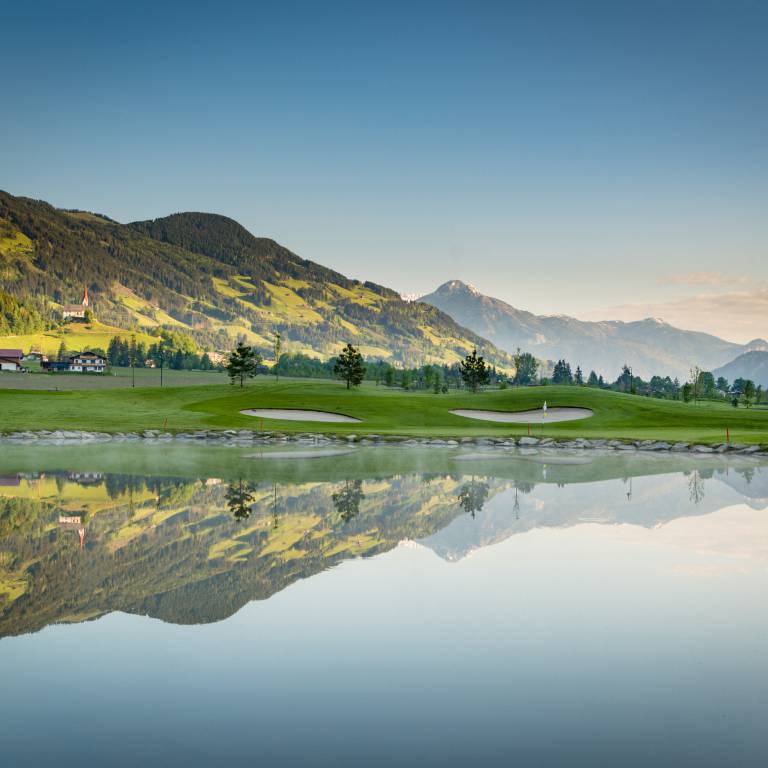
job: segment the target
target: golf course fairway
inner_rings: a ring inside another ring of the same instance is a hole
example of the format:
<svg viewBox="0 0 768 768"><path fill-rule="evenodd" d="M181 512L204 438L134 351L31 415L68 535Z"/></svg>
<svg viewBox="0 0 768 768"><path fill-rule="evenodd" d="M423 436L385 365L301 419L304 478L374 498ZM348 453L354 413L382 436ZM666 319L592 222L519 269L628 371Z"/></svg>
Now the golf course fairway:
<svg viewBox="0 0 768 768"><path fill-rule="evenodd" d="M292 379L276 382L265 377L254 380L243 389L225 384L194 387L64 391L0 390L0 410L3 416L2 433L43 430L83 430L114 433L155 429L171 432L210 429L260 429L259 419L240 412L253 409L279 409L320 411L346 415L361 422L331 423L270 419L263 429L284 432L323 432L331 434L373 434L447 438L517 435L551 436L557 438L607 438L722 443L730 436L731 442L768 444L768 409L755 407L750 409L717 402L682 403L577 386L555 386L499 389L473 394L464 390L441 394L410 392L368 384L348 391L342 382ZM546 399L549 408L583 408L594 414L576 421L537 424L479 421L450 414L459 409L516 412L539 410Z"/></svg>

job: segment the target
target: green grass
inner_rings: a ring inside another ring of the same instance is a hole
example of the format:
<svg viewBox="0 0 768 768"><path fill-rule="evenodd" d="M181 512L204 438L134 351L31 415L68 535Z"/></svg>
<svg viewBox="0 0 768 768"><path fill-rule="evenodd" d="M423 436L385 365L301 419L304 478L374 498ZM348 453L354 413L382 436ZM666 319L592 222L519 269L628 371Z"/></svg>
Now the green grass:
<svg viewBox="0 0 768 768"><path fill-rule="evenodd" d="M584 420L531 427L535 436L642 439L711 443L724 442L728 427L733 442L768 443L768 410L738 408L716 403L684 404L580 387L555 387L497 390L475 395L463 392L444 395L405 392L368 385L348 392L341 383L293 380L276 383L264 376L243 390L226 385L55 392L0 390L1 430L80 429L112 432L164 428L172 430L243 428L301 432L319 432L444 437L525 435L528 426L474 421L449 414L450 409L466 407L516 411L540 407L545 398L550 406L577 406L591 408L596 415ZM347 414L363 420L361 424L328 424L260 419L240 415L239 410L255 407L315 409Z"/></svg>
<svg viewBox="0 0 768 768"><path fill-rule="evenodd" d="M112 367L106 374L48 373L41 373L39 363L25 362L24 366L36 372L28 374L11 372L0 372L0 390L11 389L58 391L77 390L124 389L132 387L132 373L130 368ZM184 371L165 368L163 372L163 383L170 388L216 384L221 384L227 381L225 374L215 371ZM160 375L159 369L135 368L136 387L159 387Z"/></svg>

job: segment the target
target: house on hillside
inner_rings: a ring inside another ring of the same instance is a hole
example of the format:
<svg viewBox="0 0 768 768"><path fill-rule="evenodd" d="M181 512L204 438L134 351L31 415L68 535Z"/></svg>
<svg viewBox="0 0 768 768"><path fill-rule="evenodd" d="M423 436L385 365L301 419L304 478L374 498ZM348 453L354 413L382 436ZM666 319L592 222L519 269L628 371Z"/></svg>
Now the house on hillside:
<svg viewBox="0 0 768 768"><path fill-rule="evenodd" d="M0 371L21 371L22 369L23 352L19 349L0 349Z"/></svg>
<svg viewBox="0 0 768 768"><path fill-rule="evenodd" d="M90 352L83 352L70 356L66 361L43 361L41 364L42 369L49 372L98 373L102 373L106 370L107 364L106 358L96 353Z"/></svg>
<svg viewBox="0 0 768 768"><path fill-rule="evenodd" d="M86 310L90 307L90 303L87 286L86 286L81 304L65 304L62 308L62 315L64 319L84 319Z"/></svg>

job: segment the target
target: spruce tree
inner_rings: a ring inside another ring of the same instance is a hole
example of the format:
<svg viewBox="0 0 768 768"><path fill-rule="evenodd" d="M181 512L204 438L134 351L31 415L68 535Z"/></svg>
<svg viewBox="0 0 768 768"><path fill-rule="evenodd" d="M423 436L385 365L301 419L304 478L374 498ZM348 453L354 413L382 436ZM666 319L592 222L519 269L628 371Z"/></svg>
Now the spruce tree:
<svg viewBox="0 0 768 768"><path fill-rule="evenodd" d="M483 357L477 355L477 350L474 349L471 355L467 355L464 361L460 362L460 374L464 382L465 386L473 392L477 392L481 386L489 383L490 375L488 368Z"/></svg>
<svg viewBox="0 0 768 768"><path fill-rule="evenodd" d="M261 356L249 346L240 343L230 355L226 368L232 385L239 379L241 389L244 387L244 383L247 378L254 377L258 372L258 366L261 362Z"/></svg>
<svg viewBox="0 0 768 768"><path fill-rule="evenodd" d="M346 387L357 386L362 382L366 371L361 353L348 342L335 362L333 369L334 375L346 381Z"/></svg>

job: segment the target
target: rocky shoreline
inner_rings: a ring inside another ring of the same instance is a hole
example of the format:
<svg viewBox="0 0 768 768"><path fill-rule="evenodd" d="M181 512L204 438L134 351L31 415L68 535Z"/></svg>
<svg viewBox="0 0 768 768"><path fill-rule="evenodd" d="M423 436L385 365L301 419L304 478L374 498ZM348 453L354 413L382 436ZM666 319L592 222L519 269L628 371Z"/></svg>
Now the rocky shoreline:
<svg viewBox="0 0 768 768"><path fill-rule="evenodd" d="M172 433L156 430L122 433L109 433L73 430L42 430L0 434L0 444L62 445L77 442L128 442L141 441L149 443L182 442L237 445L282 444L319 445L336 444L393 445L427 447L497 446L504 447L533 447L589 450L593 449L622 451L690 453L699 454L727 454L768 456L768 445L731 443L707 444L645 440L590 439L583 438L567 439L524 437L496 437L424 438L404 436L367 434L334 435L315 433L299 433L291 434L245 430L203 430L191 432Z"/></svg>

